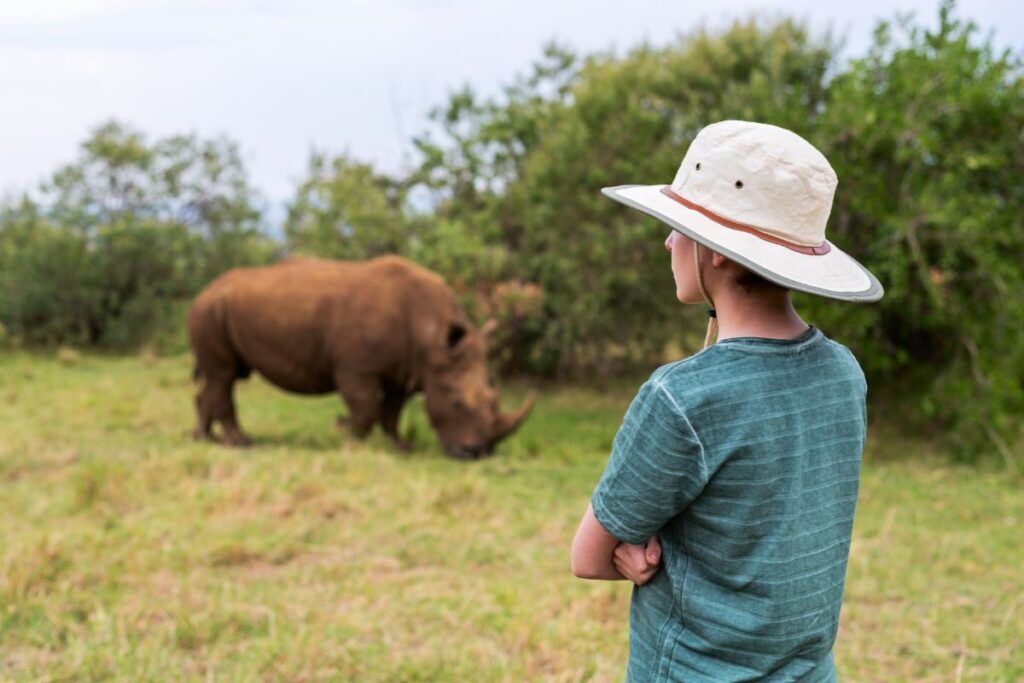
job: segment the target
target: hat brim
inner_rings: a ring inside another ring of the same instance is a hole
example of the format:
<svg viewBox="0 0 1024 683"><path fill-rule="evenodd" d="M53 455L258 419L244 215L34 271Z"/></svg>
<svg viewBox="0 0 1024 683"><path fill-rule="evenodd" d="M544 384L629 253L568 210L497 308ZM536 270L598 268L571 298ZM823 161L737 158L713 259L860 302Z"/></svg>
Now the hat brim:
<svg viewBox="0 0 1024 683"><path fill-rule="evenodd" d="M753 234L726 227L662 194L663 185L623 185L601 189L602 193L620 203L648 214L688 237L740 264L761 276L784 287L834 299L857 302L873 302L882 298L884 289L878 280L856 260L831 243L828 253L819 255L805 254L760 238Z"/></svg>

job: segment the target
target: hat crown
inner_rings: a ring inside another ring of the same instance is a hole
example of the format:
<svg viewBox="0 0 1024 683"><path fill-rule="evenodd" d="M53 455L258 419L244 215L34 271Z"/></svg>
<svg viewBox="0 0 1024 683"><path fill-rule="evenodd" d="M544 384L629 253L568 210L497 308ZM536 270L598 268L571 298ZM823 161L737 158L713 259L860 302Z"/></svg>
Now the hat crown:
<svg viewBox="0 0 1024 683"><path fill-rule="evenodd" d="M701 130L690 145L671 185L674 192L716 214L796 244L816 246L825 241L825 231L837 184L837 176L826 158L812 145L796 133L770 124L730 120L709 125Z"/></svg>

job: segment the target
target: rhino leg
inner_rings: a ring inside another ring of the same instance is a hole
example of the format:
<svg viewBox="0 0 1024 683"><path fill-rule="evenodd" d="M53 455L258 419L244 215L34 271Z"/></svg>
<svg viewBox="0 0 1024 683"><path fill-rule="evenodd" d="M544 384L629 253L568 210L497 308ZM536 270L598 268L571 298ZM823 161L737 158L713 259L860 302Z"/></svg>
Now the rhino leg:
<svg viewBox="0 0 1024 683"><path fill-rule="evenodd" d="M380 423L383 430L391 439L395 446L400 450L407 451L411 449L412 444L399 436L398 429L400 414L409 396L402 387L386 381L382 386L382 394L380 412Z"/></svg>
<svg viewBox="0 0 1024 683"><path fill-rule="evenodd" d="M338 422L347 425L355 437L361 439L366 437L371 431L378 419L380 408L380 390L379 385L375 377L371 377L347 375L339 375L335 377L336 386L349 409L349 417Z"/></svg>
<svg viewBox="0 0 1024 683"><path fill-rule="evenodd" d="M214 377L205 377L203 386L196 400L199 417L199 423L194 434L200 438L209 437L212 424L215 420L220 423L222 432L222 444L234 446L247 446L252 442L242 431L238 422L234 403L233 392L235 376L216 376Z"/></svg>
<svg viewBox="0 0 1024 683"><path fill-rule="evenodd" d="M192 438L198 441L212 439L212 418L203 413L203 409L199 406L201 393L201 391L196 400L199 413L198 423L192 433Z"/></svg>
<svg viewBox="0 0 1024 683"><path fill-rule="evenodd" d="M201 386L196 396L195 401L198 419L197 427L193 430L192 436L196 440L205 440L212 439L212 427L214 420L215 402L215 392L211 390L211 381L203 377Z"/></svg>

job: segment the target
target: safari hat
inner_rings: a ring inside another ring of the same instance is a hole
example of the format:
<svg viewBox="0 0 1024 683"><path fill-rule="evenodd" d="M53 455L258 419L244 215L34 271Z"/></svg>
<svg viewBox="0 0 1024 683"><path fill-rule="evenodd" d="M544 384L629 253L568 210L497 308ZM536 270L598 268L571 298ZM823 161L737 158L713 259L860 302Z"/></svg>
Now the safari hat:
<svg viewBox="0 0 1024 683"><path fill-rule="evenodd" d="M622 185L601 190L606 196L652 216L695 241L781 286L838 300L866 302L881 300L883 287L867 269L824 237L838 178L828 161L815 147L794 132L769 124L732 120L707 125L694 137L671 185ZM700 278L699 253L696 248L698 283L713 313L713 306Z"/></svg>

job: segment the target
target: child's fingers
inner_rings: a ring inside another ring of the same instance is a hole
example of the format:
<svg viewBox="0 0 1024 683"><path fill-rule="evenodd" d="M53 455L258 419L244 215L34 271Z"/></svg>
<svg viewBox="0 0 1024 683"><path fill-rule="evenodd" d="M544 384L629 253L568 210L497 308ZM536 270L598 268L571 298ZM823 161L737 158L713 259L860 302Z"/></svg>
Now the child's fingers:
<svg viewBox="0 0 1024 683"><path fill-rule="evenodd" d="M657 568L652 569L647 569L641 572L637 585L643 585L650 581L657 572Z"/></svg>
<svg viewBox="0 0 1024 683"><path fill-rule="evenodd" d="M645 575L647 569L639 566L631 562L628 556L621 556L616 553L613 557L613 565L619 573L637 585L643 585L650 577Z"/></svg>
<svg viewBox="0 0 1024 683"><path fill-rule="evenodd" d="M661 556L661 548L660 543L655 535L648 543L645 549L645 555L647 562L651 565L656 565L659 563Z"/></svg>
<svg viewBox="0 0 1024 683"><path fill-rule="evenodd" d="M623 576L636 583L634 574L630 568L616 555L613 559L613 564L618 572Z"/></svg>

